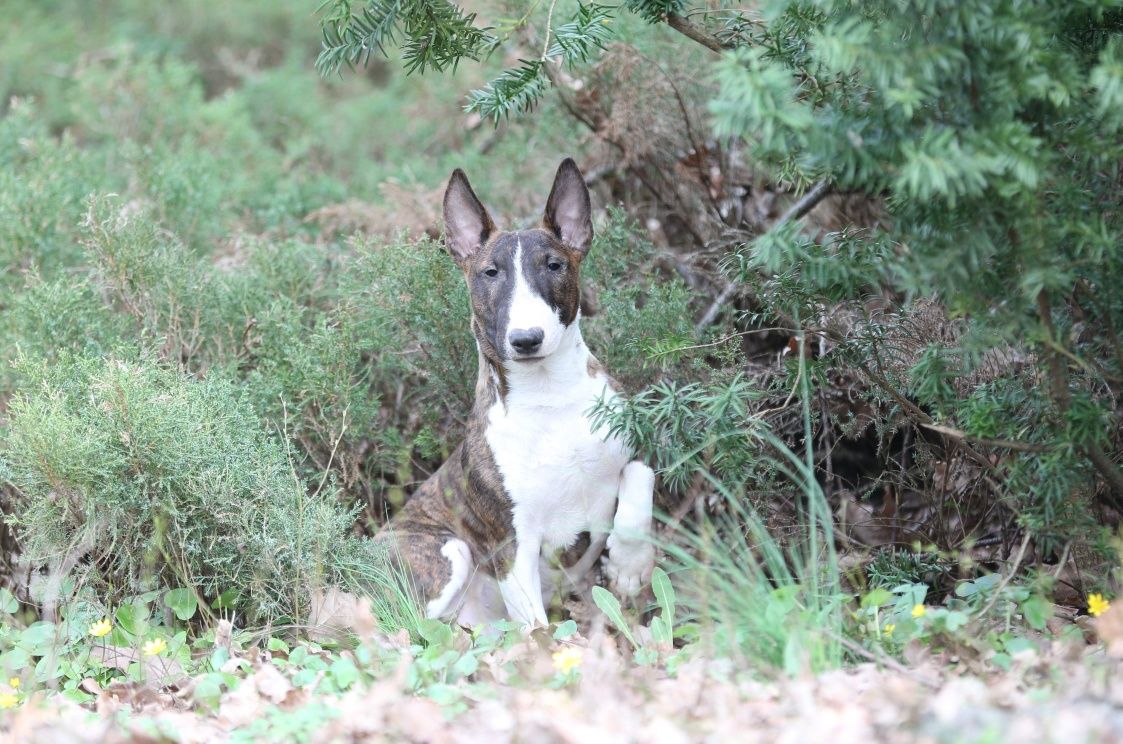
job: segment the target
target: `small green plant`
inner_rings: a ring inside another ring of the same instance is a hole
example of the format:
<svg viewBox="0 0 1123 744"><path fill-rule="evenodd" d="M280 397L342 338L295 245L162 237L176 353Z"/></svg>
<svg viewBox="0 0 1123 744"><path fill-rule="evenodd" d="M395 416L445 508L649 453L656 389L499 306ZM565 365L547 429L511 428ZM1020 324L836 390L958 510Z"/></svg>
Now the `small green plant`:
<svg viewBox="0 0 1123 744"><path fill-rule="evenodd" d="M608 590L598 586L592 588L592 597L594 602L632 647L635 662L642 665L650 665L664 659L668 671L672 671L680 659L679 655L674 653L676 600L675 591L668 575L662 568L656 567L652 573L651 586L660 614L653 617L648 625L646 636L651 640L642 642L626 617L619 600Z"/></svg>
<svg viewBox="0 0 1123 744"><path fill-rule="evenodd" d="M932 606L925 603L930 587L923 583L906 583L888 589L883 587L874 588L864 595L855 614L859 633L883 647L895 652L911 641L920 641L938 648L950 646L958 650L969 650L1000 669L1008 668L1013 655L1036 647L1029 634L1043 631L1054 609L1049 598L1050 581L1043 580L1025 585L1003 580L999 574L991 574L959 582L943 606Z"/></svg>
<svg viewBox="0 0 1123 744"><path fill-rule="evenodd" d="M947 560L934 552L887 549L878 552L865 568L870 585L874 587L890 587L908 583L925 583L932 586L937 586L943 578L951 572L951 566Z"/></svg>

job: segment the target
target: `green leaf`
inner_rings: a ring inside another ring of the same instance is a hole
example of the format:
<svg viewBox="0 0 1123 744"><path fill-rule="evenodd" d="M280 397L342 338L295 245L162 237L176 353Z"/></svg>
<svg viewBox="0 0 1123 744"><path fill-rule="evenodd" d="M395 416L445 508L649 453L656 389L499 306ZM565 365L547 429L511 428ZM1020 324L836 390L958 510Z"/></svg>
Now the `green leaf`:
<svg viewBox="0 0 1123 744"><path fill-rule="evenodd" d="M271 652L279 652L284 654L287 656L289 653L289 645L284 640L274 637L270 637L267 643L267 649Z"/></svg>
<svg viewBox="0 0 1123 744"><path fill-rule="evenodd" d="M359 679L359 671L352 660L348 658L339 658L331 664L328 670L339 690L346 690Z"/></svg>
<svg viewBox="0 0 1123 744"><path fill-rule="evenodd" d="M307 648L304 646L299 646L293 650L289 655L288 662L293 665L298 666L304 663L308 657L309 653Z"/></svg>
<svg viewBox="0 0 1123 744"><path fill-rule="evenodd" d="M478 658L473 654L467 654L460 657L455 663L452 668L455 673L461 678L465 678L469 677L477 671L478 667Z"/></svg>
<svg viewBox="0 0 1123 744"><path fill-rule="evenodd" d="M165 601L172 610L177 618L182 621L190 620L196 613L198 606L198 601L196 595L192 590L184 588L178 588L168 591L165 597Z"/></svg>
<svg viewBox="0 0 1123 744"><path fill-rule="evenodd" d="M862 597L860 604L861 608L880 607L889 603L894 599L894 595L888 590L879 587L871 590Z"/></svg>
<svg viewBox="0 0 1123 744"><path fill-rule="evenodd" d="M662 646L671 646L673 643L673 635L670 628L661 616L654 617L650 624L650 628L652 636L655 642Z"/></svg>
<svg viewBox="0 0 1123 744"><path fill-rule="evenodd" d="M19 602L11 591L7 588L0 588L0 612L10 615L15 613L19 608Z"/></svg>
<svg viewBox="0 0 1123 744"><path fill-rule="evenodd" d="M64 689L62 693L61 692L62 697L70 701L81 705L92 701L95 698L90 694L76 688L74 689Z"/></svg>
<svg viewBox="0 0 1123 744"><path fill-rule="evenodd" d="M447 624L435 619L424 619L418 625L418 631L422 637L430 646L446 646L451 644L453 636L451 627Z"/></svg>
<svg viewBox="0 0 1123 744"><path fill-rule="evenodd" d="M450 685L438 683L429 686L425 691L425 695L439 704L444 705L449 705L457 702L461 699L461 694L459 689Z"/></svg>
<svg viewBox="0 0 1123 744"><path fill-rule="evenodd" d="M232 609L240 601L241 597L240 592L234 589L229 589L221 593L212 603L211 607L217 609Z"/></svg>
<svg viewBox="0 0 1123 744"><path fill-rule="evenodd" d="M968 618L965 613L958 611L948 611L945 622L946 626L949 631L954 631L967 624Z"/></svg>
<svg viewBox="0 0 1123 744"><path fill-rule="evenodd" d="M1043 630L1046 626L1048 620L1053 614L1053 604L1043 596L1039 594L1034 594L1020 604L1021 611L1027 623L1033 628L1037 630Z"/></svg>
<svg viewBox="0 0 1123 744"><path fill-rule="evenodd" d="M656 567L653 571L651 581L652 589L662 613L662 617L667 627L668 634L673 629L676 609L676 599L673 586L666 572L660 567Z"/></svg>
<svg viewBox="0 0 1123 744"><path fill-rule="evenodd" d="M59 662L59 657L55 654L48 654L39 659L35 668L35 678L38 683L48 683L62 676L62 671Z"/></svg>
<svg viewBox="0 0 1123 744"><path fill-rule="evenodd" d="M15 644L17 648L22 649L32 656L44 656L55 650L56 642L56 627L52 622L40 621L34 623L21 631Z"/></svg>
<svg viewBox="0 0 1123 744"><path fill-rule="evenodd" d="M558 624L553 634L553 638L556 640L563 640L572 636L577 633L578 627L575 621L571 619Z"/></svg>
<svg viewBox="0 0 1123 744"><path fill-rule="evenodd" d="M210 673L201 676L196 683L193 692L193 697L196 702L203 707L209 709L217 708L222 694L224 681L222 674Z"/></svg>
<svg viewBox="0 0 1123 744"><path fill-rule="evenodd" d="M213 671L217 672L221 670L230 657L229 651L224 647L215 647L211 655L209 663Z"/></svg>
<svg viewBox="0 0 1123 744"><path fill-rule="evenodd" d="M316 681L318 674L317 670L305 669L301 669L293 676L292 681L293 685L297 687L303 687Z"/></svg>
<svg viewBox="0 0 1123 744"><path fill-rule="evenodd" d="M12 649L6 653L0 654L0 669L8 670L8 673L17 674L28 668L31 664L31 658L27 651L17 647Z"/></svg>
<svg viewBox="0 0 1123 744"><path fill-rule="evenodd" d="M147 605L138 603L120 605L115 614L117 624L128 633L135 636L144 634L145 629L150 613Z"/></svg>
<svg viewBox="0 0 1123 744"><path fill-rule="evenodd" d="M636 641L622 613L618 599L607 590L599 586L593 586L592 591L592 596L595 603L608 618L627 639L635 649L639 649L639 645Z"/></svg>
<svg viewBox="0 0 1123 744"><path fill-rule="evenodd" d="M1006 652L1012 656L1026 650L1032 650L1036 651L1036 647L1034 643L1028 639L1020 637L1015 637L1007 640L1004 645Z"/></svg>

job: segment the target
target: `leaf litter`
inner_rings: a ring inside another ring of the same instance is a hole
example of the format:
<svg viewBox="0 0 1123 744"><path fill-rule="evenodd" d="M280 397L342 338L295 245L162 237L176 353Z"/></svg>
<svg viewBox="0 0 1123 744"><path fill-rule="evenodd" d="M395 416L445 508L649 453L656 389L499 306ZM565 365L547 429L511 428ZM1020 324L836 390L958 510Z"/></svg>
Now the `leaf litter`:
<svg viewBox="0 0 1123 744"><path fill-rule="evenodd" d="M84 687L96 700L85 706L54 696L33 695L23 707L8 712L3 727L10 742L208 742L268 740L322 742L404 741L492 744L521 741L576 742L808 742L947 742L970 741L1051 742L1111 742L1123 740L1123 679L1119 649L1123 643L1123 610L1117 604L1092 623L1104 644L1088 645L1079 640L1047 640L1016 654L1005 671L917 645L906 650L906 665L863 663L820 674L767 679L745 673L734 661L693 652L669 674L665 665L638 665L629 656L632 650L598 623L584 624L588 636L567 632L560 642L540 632L481 653L461 680L417 694L418 650L404 633L389 637L374 631L369 612L360 608L357 632L362 642L397 660L367 682L352 684L343 693L323 687L327 668L299 684L283 653L271 654L256 647L232 655L226 667L240 671L239 680L213 707L195 701L191 692L198 678L157 686L167 676L152 675L149 683L117 682L103 689L92 680ZM568 677L559 673L555 655L563 650L579 671ZM339 654L343 669L354 663L349 651Z"/></svg>

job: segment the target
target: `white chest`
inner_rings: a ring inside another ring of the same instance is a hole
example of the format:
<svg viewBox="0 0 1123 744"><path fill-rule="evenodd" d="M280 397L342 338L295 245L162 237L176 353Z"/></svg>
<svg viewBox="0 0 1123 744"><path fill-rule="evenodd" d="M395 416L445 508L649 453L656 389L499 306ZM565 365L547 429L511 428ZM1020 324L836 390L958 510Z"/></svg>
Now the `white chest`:
<svg viewBox="0 0 1123 744"><path fill-rule="evenodd" d="M568 547L582 530L607 531L610 526L622 471L628 460L628 451L621 441L591 427L587 414L599 396L612 394L604 377L584 375L579 385L561 392L547 391L533 395L510 395L506 406L498 402L489 412L486 437L513 505L513 522L517 540L540 540L546 548Z"/></svg>

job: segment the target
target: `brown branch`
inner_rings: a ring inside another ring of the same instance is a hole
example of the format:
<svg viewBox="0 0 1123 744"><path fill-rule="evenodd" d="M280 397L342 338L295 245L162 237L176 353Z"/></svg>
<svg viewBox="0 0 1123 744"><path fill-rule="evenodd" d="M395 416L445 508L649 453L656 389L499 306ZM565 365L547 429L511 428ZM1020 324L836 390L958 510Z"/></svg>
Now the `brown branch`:
<svg viewBox="0 0 1123 744"><path fill-rule="evenodd" d="M677 14L668 14L665 21L670 27L694 41L719 54L734 47L712 36L693 24L684 17Z"/></svg>
<svg viewBox="0 0 1123 744"><path fill-rule="evenodd" d="M829 179L825 178L818 182L784 213L770 229L775 229L791 221L800 219L807 214L816 206L830 193L831 187Z"/></svg>
<svg viewBox="0 0 1123 744"><path fill-rule="evenodd" d="M922 427L956 440L966 441L983 446L1001 448L1019 451L1039 453L1052 451L1055 447L1050 445L976 437L955 428L931 423L920 423Z"/></svg>

